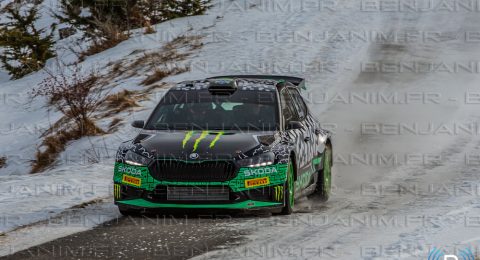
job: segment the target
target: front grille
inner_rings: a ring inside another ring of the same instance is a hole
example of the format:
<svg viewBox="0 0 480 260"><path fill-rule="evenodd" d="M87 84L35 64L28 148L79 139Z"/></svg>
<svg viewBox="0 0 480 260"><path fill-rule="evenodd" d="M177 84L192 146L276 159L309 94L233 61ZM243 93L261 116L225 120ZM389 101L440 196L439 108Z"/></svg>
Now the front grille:
<svg viewBox="0 0 480 260"><path fill-rule="evenodd" d="M167 200L170 201L228 201L229 199L230 191L228 187L224 186L167 186Z"/></svg>
<svg viewBox="0 0 480 260"><path fill-rule="evenodd" d="M233 179L236 173L236 168L233 162L227 161L216 161L194 162L187 162L171 160L156 160L151 167L151 175L158 180L177 181L227 181Z"/></svg>

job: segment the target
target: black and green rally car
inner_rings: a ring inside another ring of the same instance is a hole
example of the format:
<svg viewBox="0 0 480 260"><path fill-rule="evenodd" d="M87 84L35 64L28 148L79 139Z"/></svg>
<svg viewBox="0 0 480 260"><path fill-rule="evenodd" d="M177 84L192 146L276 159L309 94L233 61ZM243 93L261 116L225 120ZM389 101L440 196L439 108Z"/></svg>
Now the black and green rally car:
<svg viewBox="0 0 480 260"><path fill-rule="evenodd" d="M132 214L147 209L170 208L214 209L268 209L284 214L291 214L295 199L314 193L323 201L329 198L332 180L332 149L331 134L320 127L319 122L314 118L301 95L305 88L305 79L283 76L238 75L209 78L202 80L181 82L167 92L146 121L134 121L131 126L142 129L134 139L122 144L117 152L114 174L114 195L115 203L122 214Z"/></svg>

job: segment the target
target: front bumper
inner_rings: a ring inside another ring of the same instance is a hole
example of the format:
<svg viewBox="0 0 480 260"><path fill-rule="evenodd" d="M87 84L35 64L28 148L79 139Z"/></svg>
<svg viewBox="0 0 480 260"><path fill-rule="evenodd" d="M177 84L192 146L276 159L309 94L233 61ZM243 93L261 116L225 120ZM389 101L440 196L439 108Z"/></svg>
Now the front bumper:
<svg viewBox="0 0 480 260"><path fill-rule="evenodd" d="M233 179L221 182L189 182L161 181L154 178L150 174L147 167L139 167L117 163L115 167L114 184L114 196L116 204L123 207L134 208L177 208L204 209L208 208L215 209L236 209L273 208L282 207L284 204L284 195L287 165L281 164L256 168L241 168ZM188 192L187 196L181 198L169 196L167 190L174 188L185 188ZM208 197L202 198L207 194L210 187L225 189L225 193L220 197Z"/></svg>

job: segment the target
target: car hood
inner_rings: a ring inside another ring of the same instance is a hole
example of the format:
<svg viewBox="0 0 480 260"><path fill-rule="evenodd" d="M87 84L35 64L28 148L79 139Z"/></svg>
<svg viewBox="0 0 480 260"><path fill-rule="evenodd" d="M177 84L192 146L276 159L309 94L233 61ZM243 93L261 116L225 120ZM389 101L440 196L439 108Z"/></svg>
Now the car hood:
<svg viewBox="0 0 480 260"><path fill-rule="evenodd" d="M221 159L233 158L240 154L245 153L261 145L262 138L266 136L274 136L275 132L249 132L249 133L230 131L162 131L147 131L141 133L135 140L151 154L158 158L172 158L188 160L192 159L191 154L194 158L198 154L198 159L202 160Z"/></svg>

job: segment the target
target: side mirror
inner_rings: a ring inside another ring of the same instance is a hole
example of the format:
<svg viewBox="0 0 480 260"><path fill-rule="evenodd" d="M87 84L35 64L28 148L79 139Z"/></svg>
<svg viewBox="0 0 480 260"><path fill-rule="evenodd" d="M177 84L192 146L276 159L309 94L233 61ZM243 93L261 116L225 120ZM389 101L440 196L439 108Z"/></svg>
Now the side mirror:
<svg viewBox="0 0 480 260"><path fill-rule="evenodd" d="M287 130L303 129L304 127L304 126L301 122L297 121L290 121L287 126Z"/></svg>
<svg viewBox="0 0 480 260"><path fill-rule="evenodd" d="M136 120L132 122L131 126L135 128L143 128L145 124L146 123L142 120Z"/></svg>

